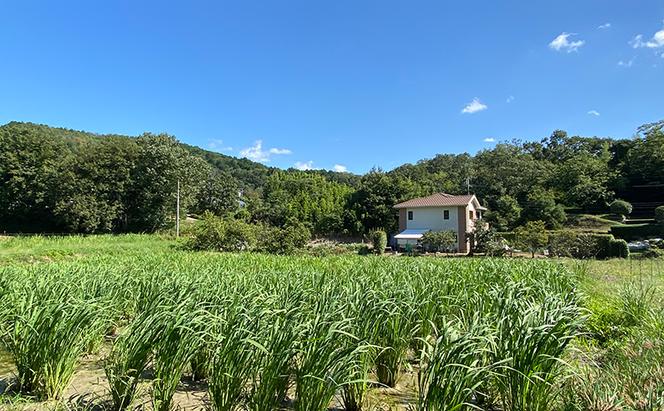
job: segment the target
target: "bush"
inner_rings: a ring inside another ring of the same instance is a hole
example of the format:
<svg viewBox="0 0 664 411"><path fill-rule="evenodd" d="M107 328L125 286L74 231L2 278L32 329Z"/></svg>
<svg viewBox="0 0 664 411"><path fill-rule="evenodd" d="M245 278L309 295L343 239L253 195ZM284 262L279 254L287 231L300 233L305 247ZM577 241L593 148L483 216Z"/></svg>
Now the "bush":
<svg viewBox="0 0 664 411"><path fill-rule="evenodd" d="M551 233L548 247L550 255L560 257L567 257L581 259L587 259L592 258L603 259L615 257L625 258L629 256L629 251L625 240L615 239L612 235L606 234L580 233L569 230L562 230Z"/></svg>
<svg viewBox="0 0 664 411"><path fill-rule="evenodd" d="M447 230L449 231L429 231L424 233L420 241L424 248L429 251L436 252L444 251L445 252L451 252L456 248L457 238L455 231Z"/></svg>
<svg viewBox="0 0 664 411"><path fill-rule="evenodd" d="M657 258L664 257L664 250L663 250L656 248L650 248L639 255L641 259L642 258Z"/></svg>
<svg viewBox="0 0 664 411"><path fill-rule="evenodd" d="M536 251L545 247L548 243L548 235L544 221L530 221L523 226L517 227L514 232L516 242L519 246L523 246L531 252L531 256L534 257Z"/></svg>
<svg viewBox="0 0 664 411"><path fill-rule="evenodd" d="M263 231L261 234L259 243L256 251L262 251L275 254L292 254L297 250L303 248L307 243L311 237L310 231L301 223L291 223L282 228L267 226L263 226Z"/></svg>
<svg viewBox="0 0 664 411"><path fill-rule="evenodd" d="M657 224L664 225L664 205L656 207L654 214L655 214L655 217L654 217Z"/></svg>
<svg viewBox="0 0 664 411"><path fill-rule="evenodd" d="M660 236L664 236L664 225L658 224L631 224L629 225L611 226L611 232L616 238L620 238L629 241L646 239Z"/></svg>
<svg viewBox="0 0 664 411"><path fill-rule="evenodd" d="M630 252L626 241L622 239L614 239L610 241L611 257L625 258L629 257Z"/></svg>
<svg viewBox="0 0 664 411"><path fill-rule="evenodd" d="M256 251L277 254L290 254L304 247L310 238L310 232L305 226L299 223L292 223L282 228L265 225L251 224L240 220L219 218L207 213L202 221L197 225L187 243L188 248L196 250L206 250L231 252L244 251Z"/></svg>
<svg viewBox="0 0 664 411"><path fill-rule="evenodd" d="M195 250L204 250L227 251L231 252L240 251L249 251L255 249L257 242L257 226L238 220L226 220L216 217L210 213L206 213L202 221L198 223L194 229L191 237L187 243L188 247Z"/></svg>
<svg viewBox="0 0 664 411"><path fill-rule="evenodd" d="M387 236L385 232L381 230L375 230L370 232L369 236L375 253L382 255L387 245Z"/></svg>
<svg viewBox="0 0 664 411"><path fill-rule="evenodd" d="M624 216L631 214L633 206L629 202L622 200L614 200L610 205L610 209L613 214Z"/></svg>

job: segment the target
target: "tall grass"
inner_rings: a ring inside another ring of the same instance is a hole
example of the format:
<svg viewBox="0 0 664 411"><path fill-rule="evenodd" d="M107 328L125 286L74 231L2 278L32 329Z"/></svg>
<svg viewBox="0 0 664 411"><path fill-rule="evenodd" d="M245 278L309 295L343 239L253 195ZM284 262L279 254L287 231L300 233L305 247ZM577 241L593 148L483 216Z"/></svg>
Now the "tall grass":
<svg viewBox="0 0 664 411"><path fill-rule="evenodd" d="M4 346L11 355L17 370L18 387L21 391L35 395L42 399L59 399L70 382L79 358L93 341L99 338L107 323L106 317L98 301L94 300L84 301L80 299L76 288L53 279L32 277L29 283L18 284L13 292L3 298L0 307L1 314L0 333Z"/></svg>
<svg viewBox="0 0 664 411"><path fill-rule="evenodd" d="M350 411L365 409L373 378L382 386L395 387L410 364L416 364L418 393L414 406L420 411L500 407L506 410L549 410L560 398L558 391L567 374L563 358L581 320L573 275L561 266L544 262L483 259L403 259L372 257L278 257L253 254L213 254L176 251L103 255L78 261L63 260L47 264L0 267L0 341L11 351L23 389L48 397L60 397L71 378L77 359L105 337L112 346L104 361L112 409L122 411L135 405L141 381L148 384L154 410L165 411L175 408L172 397L188 368L196 378L206 380L212 410L277 410L290 405L298 411L326 410L336 397Z"/></svg>

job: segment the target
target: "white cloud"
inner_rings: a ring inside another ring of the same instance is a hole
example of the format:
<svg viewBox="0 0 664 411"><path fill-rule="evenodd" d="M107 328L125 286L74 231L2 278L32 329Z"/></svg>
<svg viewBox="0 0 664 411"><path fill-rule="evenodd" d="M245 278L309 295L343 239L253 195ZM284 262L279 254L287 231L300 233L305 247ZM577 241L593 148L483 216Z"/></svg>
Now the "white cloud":
<svg viewBox="0 0 664 411"><path fill-rule="evenodd" d="M556 51L565 51L568 53L579 51L577 50L586 43L582 40L570 41L569 38L576 35L575 33L567 33L563 32L552 41L548 44L550 48Z"/></svg>
<svg viewBox="0 0 664 411"><path fill-rule="evenodd" d="M606 29L611 28L611 23L607 23L603 24L599 26L598 25L598 29Z"/></svg>
<svg viewBox="0 0 664 411"><path fill-rule="evenodd" d="M635 58L631 58L631 59L626 61L622 60L621 59L618 63L617 62L618 66L630 68L634 63Z"/></svg>
<svg viewBox="0 0 664 411"><path fill-rule="evenodd" d="M302 171L311 170L313 170L313 161L301 162L297 161L294 165L295 168Z"/></svg>
<svg viewBox="0 0 664 411"><path fill-rule="evenodd" d="M506 103L510 103L514 101L515 97L511 95L506 99Z"/></svg>
<svg viewBox="0 0 664 411"><path fill-rule="evenodd" d="M347 172L347 167L343 165L337 164L336 163L333 167L333 170L336 172L341 172L339 173Z"/></svg>
<svg viewBox="0 0 664 411"><path fill-rule="evenodd" d="M629 44L634 48L657 48L664 47L664 28L654 34L652 38L648 41L644 41L644 36L641 34L635 36L633 40Z"/></svg>
<svg viewBox="0 0 664 411"><path fill-rule="evenodd" d="M244 157L257 162L265 163L270 161L272 155L279 155L290 154L291 150L285 149L271 148L263 151L263 144L262 140L256 140L253 146L243 149L239 153L241 157Z"/></svg>
<svg viewBox="0 0 664 411"><path fill-rule="evenodd" d="M487 143L491 143L495 142L495 139L492 137L486 137L488 138L484 138L483 141Z"/></svg>
<svg viewBox="0 0 664 411"><path fill-rule="evenodd" d="M229 146L225 146L223 140L219 139L210 139L207 146L210 150L219 152L226 151L232 151L233 147Z"/></svg>
<svg viewBox="0 0 664 411"><path fill-rule="evenodd" d="M586 113L589 115L596 116L600 116L600 113L596 110L591 110Z"/></svg>
<svg viewBox="0 0 664 411"><path fill-rule="evenodd" d="M285 155L292 154L291 150L287 149L279 148L270 148L269 151L270 154L283 155Z"/></svg>
<svg viewBox="0 0 664 411"><path fill-rule="evenodd" d="M478 98L475 98L463 108L462 113L470 114L485 110L489 107L481 102Z"/></svg>

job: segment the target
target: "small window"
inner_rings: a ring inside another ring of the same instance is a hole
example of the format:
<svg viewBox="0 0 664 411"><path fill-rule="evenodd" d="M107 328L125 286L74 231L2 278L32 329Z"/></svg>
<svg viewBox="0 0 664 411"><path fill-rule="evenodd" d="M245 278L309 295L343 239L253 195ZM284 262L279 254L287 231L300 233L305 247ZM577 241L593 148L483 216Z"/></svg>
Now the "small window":
<svg viewBox="0 0 664 411"><path fill-rule="evenodd" d="M473 220L474 216L474 214L472 210L469 210L469 219L472 220Z"/></svg>
<svg viewBox="0 0 664 411"><path fill-rule="evenodd" d="M413 211L408 211L408 220L413 220Z"/></svg>
<svg viewBox="0 0 664 411"><path fill-rule="evenodd" d="M443 213L443 219L445 220L449 220L449 210L444 210Z"/></svg>

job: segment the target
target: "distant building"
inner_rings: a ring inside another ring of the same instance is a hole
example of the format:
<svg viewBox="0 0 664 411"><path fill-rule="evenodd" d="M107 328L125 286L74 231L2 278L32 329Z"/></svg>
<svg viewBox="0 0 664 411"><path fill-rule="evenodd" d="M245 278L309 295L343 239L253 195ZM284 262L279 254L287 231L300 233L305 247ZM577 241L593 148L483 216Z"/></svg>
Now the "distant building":
<svg viewBox="0 0 664 411"><path fill-rule="evenodd" d="M400 249L408 244L416 245L426 231L454 231L457 235L457 252L466 253L470 250L470 244L466 234L473 231L478 220L482 219L486 208L482 207L477 198L474 194L464 195L452 195L444 193L438 193L425 197L415 198L395 205L394 208L399 209L399 234L394 236Z"/></svg>

